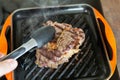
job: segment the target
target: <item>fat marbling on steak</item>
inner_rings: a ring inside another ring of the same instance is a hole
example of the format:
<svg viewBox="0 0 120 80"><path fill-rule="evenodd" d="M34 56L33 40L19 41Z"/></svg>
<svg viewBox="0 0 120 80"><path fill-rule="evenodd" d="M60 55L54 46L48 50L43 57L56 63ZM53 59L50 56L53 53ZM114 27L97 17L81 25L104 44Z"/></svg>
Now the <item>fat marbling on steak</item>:
<svg viewBox="0 0 120 80"><path fill-rule="evenodd" d="M85 39L85 34L83 30L79 28L73 28L72 25L65 23L61 23L50 21L46 21L48 22L44 23L44 25L49 25L54 27L56 31L55 38L50 42L43 46L43 47L36 50L36 59L35 63L40 67L44 67L57 68L59 65L69 61L69 58L73 57L71 56L79 52L80 51L79 47L81 46Z"/></svg>

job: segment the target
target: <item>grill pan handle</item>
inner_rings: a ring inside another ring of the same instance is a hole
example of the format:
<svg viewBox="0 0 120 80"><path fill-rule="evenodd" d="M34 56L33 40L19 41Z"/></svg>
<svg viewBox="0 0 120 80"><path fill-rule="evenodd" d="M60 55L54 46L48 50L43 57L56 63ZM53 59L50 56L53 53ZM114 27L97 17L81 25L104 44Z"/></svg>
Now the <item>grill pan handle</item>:
<svg viewBox="0 0 120 80"><path fill-rule="evenodd" d="M2 52L5 56L7 53L8 47L7 40L5 34L8 28L10 27L11 29L11 23L12 15L8 16L8 18L6 20L5 24L3 26L0 36L0 52ZM13 80L14 79L13 76L13 72L11 72L5 75L7 79L8 80Z"/></svg>
<svg viewBox="0 0 120 80"><path fill-rule="evenodd" d="M110 29L110 25L108 23L100 13L94 8L94 10L93 8L96 18L101 20L105 26L105 35L108 42L111 48L113 53L112 54L112 59L110 60L109 61L111 69L111 73L110 77L113 75L116 67L117 61L116 48L116 43L114 35L111 28Z"/></svg>
<svg viewBox="0 0 120 80"><path fill-rule="evenodd" d="M4 25L3 26L0 36L0 52L4 54L5 56L7 53L8 46L7 42L6 35L5 35L8 28L10 27L11 29L11 21L10 23L11 19L11 14L7 19Z"/></svg>

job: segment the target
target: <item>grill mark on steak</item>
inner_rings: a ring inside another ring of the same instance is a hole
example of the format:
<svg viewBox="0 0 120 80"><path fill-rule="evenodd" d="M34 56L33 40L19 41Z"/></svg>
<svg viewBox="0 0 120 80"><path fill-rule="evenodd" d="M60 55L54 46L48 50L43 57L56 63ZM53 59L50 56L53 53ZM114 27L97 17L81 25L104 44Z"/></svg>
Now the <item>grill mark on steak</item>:
<svg viewBox="0 0 120 80"><path fill-rule="evenodd" d="M40 48L38 52L49 59L53 59L54 58L53 53L52 51L48 51L48 49L46 48L41 48L41 50Z"/></svg>
<svg viewBox="0 0 120 80"><path fill-rule="evenodd" d="M40 48L38 51L38 53L39 53L44 56L51 60L56 61L56 58L57 57L60 57L61 55L60 51L56 50L50 50L50 51L46 48L42 47L44 48ZM55 56L56 56L56 57L55 57Z"/></svg>
<svg viewBox="0 0 120 80"><path fill-rule="evenodd" d="M58 28L62 30L64 29L58 25L56 25L54 26Z"/></svg>

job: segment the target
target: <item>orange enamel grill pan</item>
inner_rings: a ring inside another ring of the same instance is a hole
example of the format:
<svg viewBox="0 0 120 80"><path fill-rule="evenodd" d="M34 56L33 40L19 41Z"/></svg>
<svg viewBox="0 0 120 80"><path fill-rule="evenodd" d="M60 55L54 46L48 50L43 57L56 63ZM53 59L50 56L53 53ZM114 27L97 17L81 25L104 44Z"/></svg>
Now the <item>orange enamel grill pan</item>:
<svg viewBox="0 0 120 80"><path fill-rule="evenodd" d="M7 19L3 27L2 31L0 35L0 52L6 54L10 52L7 50L13 50L20 46L22 44L30 39L30 35L36 30L45 22L49 20L56 21L62 23L66 23L70 24L74 27L82 28L84 31L86 36L85 41L81 47L80 46L81 51L70 58L69 62L61 65L56 69L44 68L39 68L35 63L36 58L35 57L35 50L30 50L24 55L18 59L19 64L17 68L17 69L10 73L6 74L6 76L7 80L71 80L75 79L86 80L100 80L109 79L113 74L115 70L116 64L116 44L114 36L112 31L108 23L98 11L92 7L86 4L78 4L74 5L70 5L55 7L39 8L29 8L21 9L17 10L10 15ZM6 33L8 28L10 28L10 39L6 39Z"/></svg>

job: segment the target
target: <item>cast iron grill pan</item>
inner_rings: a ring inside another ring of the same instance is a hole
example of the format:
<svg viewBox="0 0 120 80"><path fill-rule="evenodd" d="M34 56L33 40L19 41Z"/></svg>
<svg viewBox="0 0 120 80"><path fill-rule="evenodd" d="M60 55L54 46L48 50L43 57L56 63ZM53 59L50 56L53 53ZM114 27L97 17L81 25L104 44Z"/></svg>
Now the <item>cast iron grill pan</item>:
<svg viewBox="0 0 120 80"><path fill-rule="evenodd" d="M84 7L83 10L79 8L75 12L71 10L69 10L69 7L64 7L66 8L58 8L52 9L54 8L42 9L35 9L19 11L13 16L13 20L12 20L14 24L13 25L13 39L14 43L13 47L16 48L20 45L25 42L30 38L30 34L40 27L45 22L49 20L60 22L64 22L70 24L74 27L82 28L84 31L86 36L85 41L81 47L80 46L81 51L77 54L73 55L70 59L68 63L65 63L61 65L56 69L44 68L39 68L35 63L36 58L35 57L35 50L33 49L28 52L24 55L18 59L19 65L15 71L15 80L69 80L73 79L88 80L102 80L108 77L110 73L110 68L107 59L106 60L105 50L103 46L104 43L102 42L100 32L99 34L99 29L92 11L91 10L91 9ZM57 10L61 12L54 11Z"/></svg>

